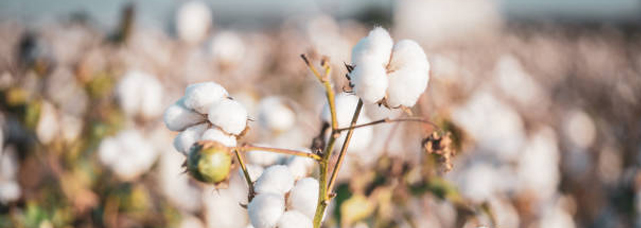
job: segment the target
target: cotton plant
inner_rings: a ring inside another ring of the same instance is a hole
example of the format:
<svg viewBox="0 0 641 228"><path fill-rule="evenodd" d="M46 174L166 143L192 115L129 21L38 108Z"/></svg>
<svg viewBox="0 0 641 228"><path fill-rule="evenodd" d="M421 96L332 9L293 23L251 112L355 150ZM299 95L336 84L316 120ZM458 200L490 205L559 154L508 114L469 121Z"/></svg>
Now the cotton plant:
<svg viewBox="0 0 641 228"><path fill-rule="evenodd" d="M98 157L100 162L111 170L120 179L126 181L132 181L148 171L154 163L159 153L141 131L135 128L131 128L119 132L117 135L105 138L101 142L98 149Z"/></svg>
<svg viewBox="0 0 641 228"><path fill-rule="evenodd" d="M313 74L323 87L327 103L321 112L322 127L316 137L308 140L312 142L311 148L297 149L278 148L263 144L239 143L250 129L248 125L249 117L247 109L239 102L230 97L226 89L215 82L205 82L188 85L183 96L165 110L164 123L169 130L178 132L174 140L174 147L187 158L184 164L187 173L195 179L215 186L217 190L207 213L208 220L220 221L215 227L242 227L248 220L237 211L245 210L250 226L257 228L290 227L320 227L329 204L335 194L334 189L341 166L345 163L348 150L357 160L371 155L366 151L373 137L371 126L384 123L409 121L436 126L423 118L387 118L371 121L364 113L364 104L380 104L389 109L401 108L407 110L413 106L426 88L429 77L429 65L425 54L416 42L408 40L399 41L395 46L386 29L376 28L353 48L352 65L348 65L350 84L354 93L336 93L330 77L331 69L327 59L322 59L321 65L324 75L305 55L301 56ZM278 134L296 127L295 114L282 98L265 98L259 103L258 123L271 134ZM285 145L289 148L298 148L298 145ZM234 175L236 167L242 175Z"/></svg>

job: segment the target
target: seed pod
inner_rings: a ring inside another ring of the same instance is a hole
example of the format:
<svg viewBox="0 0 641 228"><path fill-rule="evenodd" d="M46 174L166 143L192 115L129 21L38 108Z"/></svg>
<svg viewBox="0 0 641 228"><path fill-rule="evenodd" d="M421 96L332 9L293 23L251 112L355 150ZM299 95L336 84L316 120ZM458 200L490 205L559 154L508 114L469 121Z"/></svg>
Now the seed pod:
<svg viewBox="0 0 641 228"><path fill-rule="evenodd" d="M201 141L194 145L191 149L192 150L189 154L187 162L187 169L190 175L196 179L203 182L208 183L218 184L228 179L231 168L232 161L229 149L221 144L213 141Z"/></svg>

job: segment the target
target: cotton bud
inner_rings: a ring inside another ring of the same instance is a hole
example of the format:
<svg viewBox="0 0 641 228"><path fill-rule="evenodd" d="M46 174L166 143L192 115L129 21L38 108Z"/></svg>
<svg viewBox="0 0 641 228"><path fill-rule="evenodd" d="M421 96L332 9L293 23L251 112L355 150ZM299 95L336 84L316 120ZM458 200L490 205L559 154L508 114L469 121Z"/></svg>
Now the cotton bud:
<svg viewBox="0 0 641 228"><path fill-rule="evenodd" d="M229 177L232 162L229 149L216 142L208 141L209 142L200 143L193 147L187 160L187 169L191 176L200 181L207 183L217 184L225 180Z"/></svg>
<svg viewBox="0 0 641 228"><path fill-rule="evenodd" d="M201 124L192 126L186 129L175 137L173 144L175 149L180 152L188 156L188 154L191 150L192 145L200 139L207 128L209 124Z"/></svg>
<svg viewBox="0 0 641 228"><path fill-rule="evenodd" d="M181 99L167 108L164 114L164 122L167 128L172 131L182 131L191 126L195 124L205 122L206 120L205 116L190 110L184 105L184 99Z"/></svg>
<svg viewBox="0 0 641 228"><path fill-rule="evenodd" d="M388 86L388 80L385 67L379 64L372 62L364 62L357 65L349 75L350 77L350 82L352 83L354 92L367 103L376 103L385 97Z"/></svg>
<svg viewBox="0 0 641 228"><path fill-rule="evenodd" d="M265 128L273 131L280 132L287 130L293 127L295 123L296 119L296 115L285 103L283 99L276 97L267 97L269 98L262 99L259 104L259 114L258 119L260 124Z"/></svg>
<svg viewBox="0 0 641 228"><path fill-rule="evenodd" d="M366 62L370 62L375 64L379 64L383 67L387 65L390 57L393 44L393 41L388 32L384 28L380 27L377 27L370 31L367 37L360 40L352 50L352 63L357 66Z"/></svg>
<svg viewBox="0 0 641 228"><path fill-rule="evenodd" d="M255 228L272 228L276 226L280 218L283 214L285 209L284 203L284 197L279 194L264 193L266 194L259 194L249 203L248 208L248 212L251 223Z"/></svg>
<svg viewBox="0 0 641 228"><path fill-rule="evenodd" d="M224 131L231 134L238 135L242 133L246 129L247 119L248 115L246 109L238 102L234 100L228 99L222 99L212 105L209 111L208 116L209 121L213 124L220 127Z"/></svg>
<svg viewBox="0 0 641 228"><path fill-rule="evenodd" d="M279 219L277 227L280 228L311 228L313 227L312 220L303 214L297 211L287 211Z"/></svg>
<svg viewBox="0 0 641 228"><path fill-rule="evenodd" d="M289 210L296 210L307 216L309 218L314 218L317 205L319 184L317 180L313 178L305 178L300 180L299 180L291 191L288 199L287 206Z"/></svg>
<svg viewBox="0 0 641 228"><path fill-rule="evenodd" d="M183 40L189 43L196 43L203 40L209 31L212 24L212 13L208 6L204 2L194 0L184 3L178 10L176 14L176 24L175 24L177 35Z"/></svg>
<svg viewBox="0 0 641 228"><path fill-rule="evenodd" d="M125 74L117 87L117 93L120 106L126 115L131 116L139 115L143 117L150 118L158 116L162 110L162 101L163 89L161 83L153 76L143 72L132 70Z"/></svg>
<svg viewBox="0 0 641 228"><path fill-rule="evenodd" d="M214 127L215 128L210 128L205 131L202 135L201 140L211 141L215 141L220 143L228 147L234 147L237 145L237 141L235 136L231 135L225 133L219 129Z"/></svg>
<svg viewBox="0 0 641 228"><path fill-rule="evenodd" d="M261 176L256 182L254 187L256 192L260 194L265 193L271 193L275 194L282 195L290 191L294 183L294 179L289 170L286 166L280 165L275 165L266 169Z"/></svg>
<svg viewBox="0 0 641 228"><path fill-rule="evenodd" d="M429 80L429 72L430 66L426 56L422 48L415 42L411 40L403 40L394 45L392 53L392 57L388 67L389 75L389 86L387 92L387 106L393 108L401 106L412 107L426 88Z"/></svg>
<svg viewBox="0 0 641 228"><path fill-rule="evenodd" d="M184 99L184 105L188 108L197 112L201 114L208 114L212 105L217 102L220 101L229 96L227 91L220 85L216 83L212 82L203 82L189 85L185 90Z"/></svg>

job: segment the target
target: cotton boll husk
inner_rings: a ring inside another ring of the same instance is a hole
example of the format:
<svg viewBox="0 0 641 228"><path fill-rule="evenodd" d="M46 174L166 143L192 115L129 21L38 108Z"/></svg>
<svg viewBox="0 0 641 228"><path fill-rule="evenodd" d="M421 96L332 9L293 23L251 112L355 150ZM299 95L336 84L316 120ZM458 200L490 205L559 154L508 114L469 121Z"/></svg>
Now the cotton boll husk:
<svg viewBox="0 0 641 228"><path fill-rule="evenodd" d="M203 200L205 208L205 216L208 228L244 228L248 222L248 217L247 210L240 205L233 195L233 193L228 189L213 189L213 187L209 187L203 190L204 195Z"/></svg>
<svg viewBox="0 0 641 228"><path fill-rule="evenodd" d="M517 189L521 192L528 193L532 193L540 200L548 199L554 195L560 182L560 173L559 169L560 155L554 131L549 127L543 127L532 135L524 147L523 151L520 155L517 171L518 180Z"/></svg>
<svg viewBox="0 0 641 228"><path fill-rule="evenodd" d="M289 169L293 176L295 180L297 180L308 176L312 173L316 163L314 160L306 157L296 156L290 156L285 163ZM305 149L300 150L310 153L312 152L305 148Z"/></svg>
<svg viewBox="0 0 641 228"><path fill-rule="evenodd" d="M282 98L278 97L268 97L261 100L259 104L259 109L258 120L261 126L272 131L280 132L285 131L293 127L296 122L296 115L292 109L287 106Z"/></svg>
<svg viewBox="0 0 641 228"><path fill-rule="evenodd" d="M292 175L287 166L281 165L275 165L267 168L258 179L255 184L255 191L260 194L266 193L270 193L283 195L291 190L294 184L294 179Z"/></svg>
<svg viewBox="0 0 641 228"><path fill-rule="evenodd" d="M426 56L422 48L415 42L411 40L402 40L393 46L392 57L389 64L388 69L391 73L389 75L389 84L387 92L387 103L389 107L397 107L399 106L412 107L427 87L429 79L429 72L430 66Z"/></svg>
<svg viewBox="0 0 641 228"><path fill-rule="evenodd" d="M182 131L191 126L195 124L205 122L207 117L190 110L184 106L184 99L181 99L167 108L164 114L164 122L168 129L172 131Z"/></svg>
<svg viewBox="0 0 641 228"><path fill-rule="evenodd" d="M356 44L352 50L352 64L355 64L357 66L366 62L370 62L375 64L379 64L382 66L386 66L390 58L391 52L393 45L393 41L387 30L381 27L377 27L369 32L368 36L363 38Z"/></svg>
<svg viewBox="0 0 641 228"><path fill-rule="evenodd" d="M306 216L303 214L297 211L286 211L280 218L277 225L278 228L312 228L313 226L311 219Z"/></svg>
<svg viewBox="0 0 641 228"><path fill-rule="evenodd" d="M0 181L0 203L5 204L15 201L19 199L21 195L21 188L19 184L15 181Z"/></svg>
<svg viewBox="0 0 641 228"><path fill-rule="evenodd" d="M285 209L285 204L283 196L276 194L267 193L263 194L259 194L249 203L247 211L252 225L256 228L272 228L276 226L278 221L283 214Z"/></svg>
<svg viewBox="0 0 641 228"><path fill-rule="evenodd" d="M40 115L37 127L36 128L36 134L40 142L47 144L53 141L59 134L58 115L56 108L50 103L46 102L42 102Z"/></svg>
<svg viewBox="0 0 641 228"><path fill-rule="evenodd" d="M120 105L126 115L131 116L140 115L144 117L151 118L159 115L162 111L162 100L163 88L159 81L153 76L141 71L133 70L125 74L119 83L117 89L117 93Z"/></svg>
<svg viewBox="0 0 641 228"><path fill-rule="evenodd" d="M203 40L209 31L212 25L212 13L208 5L201 1L193 0L185 3L181 6L176 13L175 23L175 27L177 34L182 40L193 44Z"/></svg>
<svg viewBox="0 0 641 228"><path fill-rule="evenodd" d="M228 66L235 66L239 64L243 59L245 52L245 45L243 41L240 36L236 33L232 31L223 31L216 34L212 40L210 44L210 50L212 55L220 64Z"/></svg>
<svg viewBox="0 0 641 228"><path fill-rule="evenodd" d="M238 102L234 100L228 99L224 99L217 102L212 105L209 111L208 118L211 123L221 128L226 132L231 134L238 135L243 131L246 127L248 116L246 109Z"/></svg>
<svg viewBox="0 0 641 228"><path fill-rule="evenodd" d="M192 212L200 210L202 203L202 197L200 189L195 185L190 184L191 179L188 175L184 173L184 169L182 165L185 161L185 157L169 149L163 149L159 163L159 173L158 177L159 179L158 183L163 194L173 206L175 206L181 210Z"/></svg>
<svg viewBox="0 0 641 228"><path fill-rule="evenodd" d="M197 112L201 114L208 114L212 105L220 101L229 96L225 88L218 84L214 82L203 82L189 85L185 91L183 104L188 108Z"/></svg>
<svg viewBox="0 0 641 228"><path fill-rule="evenodd" d="M365 62L356 66L350 74L350 81L354 86L353 90L365 103L376 103L385 97L388 86L388 78L384 66L371 62Z"/></svg>
<svg viewBox="0 0 641 228"><path fill-rule="evenodd" d="M205 123L203 124L195 125L190 127L186 129L175 137L173 144L175 149L187 156L189 152L192 145L202 138L203 133L207 130L209 124Z"/></svg>
<svg viewBox="0 0 641 228"><path fill-rule="evenodd" d="M202 135L201 140L207 140L219 142L225 146L230 147L234 147L237 145L237 141L235 136L226 134L226 133L215 127L214 128L210 128L205 131Z"/></svg>
<svg viewBox="0 0 641 228"><path fill-rule="evenodd" d="M317 207L318 195L319 183L316 179L312 178L303 178L297 182L289 194L289 197L287 201L287 206L288 210L296 210L307 216L308 218L313 219Z"/></svg>

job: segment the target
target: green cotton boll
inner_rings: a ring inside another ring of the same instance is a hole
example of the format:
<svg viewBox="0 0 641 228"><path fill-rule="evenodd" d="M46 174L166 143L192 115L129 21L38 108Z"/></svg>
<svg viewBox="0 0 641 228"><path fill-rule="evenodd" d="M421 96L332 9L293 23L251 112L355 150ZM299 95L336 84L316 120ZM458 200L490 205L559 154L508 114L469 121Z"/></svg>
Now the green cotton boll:
<svg viewBox="0 0 641 228"><path fill-rule="evenodd" d="M187 168L190 175L201 182L217 184L222 182L228 179L231 170L232 160L229 149L215 142L209 142L199 143L193 147L189 155L187 163Z"/></svg>

